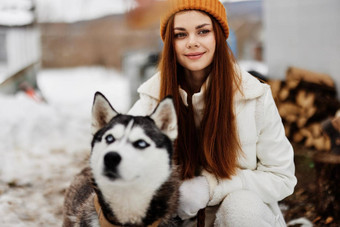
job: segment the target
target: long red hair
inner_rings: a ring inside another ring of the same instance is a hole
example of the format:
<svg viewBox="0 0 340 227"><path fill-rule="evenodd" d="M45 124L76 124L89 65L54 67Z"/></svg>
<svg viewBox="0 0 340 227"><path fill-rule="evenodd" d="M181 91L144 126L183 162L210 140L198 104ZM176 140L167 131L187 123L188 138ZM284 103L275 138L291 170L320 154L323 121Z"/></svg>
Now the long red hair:
<svg viewBox="0 0 340 227"><path fill-rule="evenodd" d="M175 144L175 160L181 169L181 174L183 179L195 177L202 168L222 178L229 178L236 173L237 161L238 154L241 150L237 132L235 115L233 106L234 94L239 88L240 78L235 69L236 61L227 43L223 32L218 22L211 15L216 42L216 48L213 61L211 67L210 80L205 92L205 105L203 117L199 129L195 126L193 105L189 103L188 107L184 105L179 93L179 86L184 77L183 67L177 63L174 45L174 14L169 20L167 25L163 50L159 65L159 69L161 74L161 82L160 97L161 99L168 95L172 95L178 118L178 138Z"/></svg>

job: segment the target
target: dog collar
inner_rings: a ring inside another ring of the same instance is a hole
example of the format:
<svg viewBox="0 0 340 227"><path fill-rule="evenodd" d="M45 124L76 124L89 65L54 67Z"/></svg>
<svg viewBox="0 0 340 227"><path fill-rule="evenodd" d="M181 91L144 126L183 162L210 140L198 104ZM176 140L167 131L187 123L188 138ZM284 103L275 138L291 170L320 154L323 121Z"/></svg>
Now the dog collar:
<svg viewBox="0 0 340 227"><path fill-rule="evenodd" d="M112 224L112 223L108 221L102 211L101 207L99 203L97 194L95 194L94 197L94 204L96 212L98 216L100 227L121 227L118 225ZM160 219L158 219L150 225L146 226L149 227L158 227L159 223L160 223Z"/></svg>

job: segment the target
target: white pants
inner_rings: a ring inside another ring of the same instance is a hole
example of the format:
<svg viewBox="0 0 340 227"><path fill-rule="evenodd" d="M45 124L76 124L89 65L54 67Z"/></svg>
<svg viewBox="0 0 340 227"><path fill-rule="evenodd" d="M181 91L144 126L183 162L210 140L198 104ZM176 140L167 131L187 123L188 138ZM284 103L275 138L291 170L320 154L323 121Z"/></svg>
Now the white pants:
<svg viewBox="0 0 340 227"><path fill-rule="evenodd" d="M280 226L278 227L286 226L280 210L278 209L274 209L275 211L268 205L261 200L258 195L253 192L245 190L240 190L229 194L223 201L219 206L207 207L205 211L206 212L205 227L213 227L211 226L219 227L273 227ZM181 225L184 227L196 227L196 221L188 220Z"/></svg>

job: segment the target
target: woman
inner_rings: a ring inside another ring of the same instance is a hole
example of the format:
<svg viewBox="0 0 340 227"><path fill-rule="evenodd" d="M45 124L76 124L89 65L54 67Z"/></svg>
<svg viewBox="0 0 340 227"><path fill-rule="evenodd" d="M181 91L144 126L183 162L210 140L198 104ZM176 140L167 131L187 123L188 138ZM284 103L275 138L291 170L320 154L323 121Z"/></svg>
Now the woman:
<svg viewBox="0 0 340 227"><path fill-rule="evenodd" d="M249 74L238 67L226 42L229 32L225 10L222 4L217 0L175 0L161 21L161 36L164 42L164 47L159 66L159 72L139 87L140 98L130 110L132 114L147 115L156 106L159 100L168 95L172 94L178 117L178 137L175 147L175 160L180 168L183 182L180 188L180 200L178 214L187 226L191 222L190 218L195 217L200 209L206 208L206 226L280 226L286 226L277 202L292 194L296 181L294 174L293 149L285 136L283 126L268 85L263 84Z"/></svg>

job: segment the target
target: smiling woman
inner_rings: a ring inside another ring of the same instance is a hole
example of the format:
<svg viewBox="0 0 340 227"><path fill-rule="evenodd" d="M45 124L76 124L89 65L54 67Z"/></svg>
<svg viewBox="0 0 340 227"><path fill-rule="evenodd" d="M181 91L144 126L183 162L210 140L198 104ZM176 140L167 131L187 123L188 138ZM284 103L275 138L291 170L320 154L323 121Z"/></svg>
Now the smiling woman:
<svg viewBox="0 0 340 227"><path fill-rule="evenodd" d="M175 39L174 43L176 55L179 64L184 68L185 74L185 80L188 84L188 87L192 88L194 93L198 92L206 78L210 70L210 66L212 62L215 51L216 42L211 18L207 14L197 11L183 11L176 14L174 18L174 33Z"/></svg>
<svg viewBox="0 0 340 227"><path fill-rule="evenodd" d="M286 226L277 202L292 193L296 182L294 174L293 149L285 135L283 126L268 85L263 84L239 67L226 41L229 35L229 29L225 10L220 0L169 0L171 5L161 19L160 33L164 44L159 66L159 72L139 87L140 98L130 110L131 114L148 115L161 99L169 95L173 97L178 120L178 137L175 143L174 161L179 167L183 181L180 187L179 205L177 214L183 221L183 226L194 226L192 217L198 216L199 224L204 224L202 209L206 211L205 226Z"/></svg>

